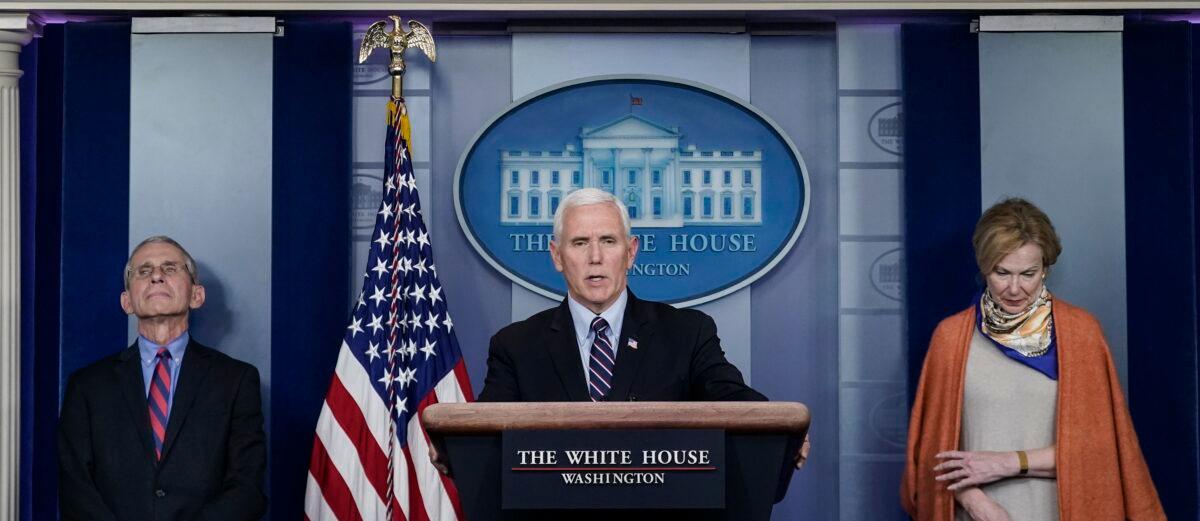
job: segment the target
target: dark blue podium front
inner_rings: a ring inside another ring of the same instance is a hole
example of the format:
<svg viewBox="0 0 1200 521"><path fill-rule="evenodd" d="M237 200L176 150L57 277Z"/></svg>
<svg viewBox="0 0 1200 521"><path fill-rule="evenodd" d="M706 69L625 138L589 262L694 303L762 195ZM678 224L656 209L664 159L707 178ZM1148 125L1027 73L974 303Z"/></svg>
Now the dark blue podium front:
<svg viewBox="0 0 1200 521"><path fill-rule="evenodd" d="M773 505L782 499L792 476L794 458L810 422L807 407L795 402L629 402L623 403L506 403L436 404L423 411L422 423L450 467L466 518L470 520L614 519L769 520ZM517 473L539 474L533 480Z"/></svg>

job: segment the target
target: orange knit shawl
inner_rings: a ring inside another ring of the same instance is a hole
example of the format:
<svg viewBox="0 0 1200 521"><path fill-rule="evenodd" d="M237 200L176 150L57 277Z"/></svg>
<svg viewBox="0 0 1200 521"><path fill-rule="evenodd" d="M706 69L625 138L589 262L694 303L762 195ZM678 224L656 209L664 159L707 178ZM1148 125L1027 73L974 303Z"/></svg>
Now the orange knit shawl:
<svg viewBox="0 0 1200 521"><path fill-rule="evenodd" d="M1056 298L1053 308L1059 368L1056 429L1056 465L1060 519L1064 521L1166 519L1142 454L1103 333L1096 319L1084 310ZM952 493L934 479L935 453L959 448L963 386L968 349L975 327L975 314L973 306L942 321L934 332L924 364L910 420L905 468L901 486L901 502L908 514L919 521L953 521L956 502Z"/></svg>

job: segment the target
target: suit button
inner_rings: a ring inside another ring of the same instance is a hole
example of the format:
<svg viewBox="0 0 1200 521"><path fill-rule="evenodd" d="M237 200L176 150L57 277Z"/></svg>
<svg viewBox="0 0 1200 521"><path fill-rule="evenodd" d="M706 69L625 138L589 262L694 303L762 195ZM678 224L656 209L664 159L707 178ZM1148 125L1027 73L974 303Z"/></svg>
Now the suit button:
<svg viewBox="0 0 1200 521"><path fill-rule="evenodd" d="M162 489L156 489L154 493L156 497L160 498L164 498L166 496L166 492Z"/></svg>

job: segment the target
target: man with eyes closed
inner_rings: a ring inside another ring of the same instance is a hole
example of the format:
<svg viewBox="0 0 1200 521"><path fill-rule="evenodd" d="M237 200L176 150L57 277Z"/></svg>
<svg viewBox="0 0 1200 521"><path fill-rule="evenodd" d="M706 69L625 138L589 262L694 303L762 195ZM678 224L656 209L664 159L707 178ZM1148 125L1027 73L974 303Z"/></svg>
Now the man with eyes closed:
<svg viewBox="0 0 1200 521"><path fill-rule="evenodd" d="M240 520L259 519L267 507L263 487L266 456L258 370L199 343L188 332L189 313L204 304L205 294L194 259L176 241L163 235L145 239L134 249L126 265L120 303L124 312L137 318L138 337L132 345L74 373L69 380L62 407L58 436L60 508L62 519L145 520L203 519Z"/></svg>
<svg viewBox="0 0 1200 521"><path fill-rule="evenodd" d="M627 272L634 264L639 240L632 235L628 211L618 198L600 189L586 188L572 192L563 199L554 216L554 238L550 246L552 264L564 277L568 292L561 304L501 329L490 341L487 376L478 400L498 402L587 401L759 401L767 398L745 384L740 371L725 359L713 318L695 309L678 309L663 303L641 300L627 288ZM796 459L801 466L808 453L807 439Z"/></svg>

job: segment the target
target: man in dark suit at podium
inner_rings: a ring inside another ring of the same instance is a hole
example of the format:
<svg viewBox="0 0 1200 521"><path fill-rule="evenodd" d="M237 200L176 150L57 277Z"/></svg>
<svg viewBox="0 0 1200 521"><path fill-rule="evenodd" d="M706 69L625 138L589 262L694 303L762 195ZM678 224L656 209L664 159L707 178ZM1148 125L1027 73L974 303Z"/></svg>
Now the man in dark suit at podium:
<svg viewBox="0 0 1200 521"><path fill-rule="evenodd" d="M560 305L503 328L491 338L486 380L478 401L764 401L766 397L746 385L739 370L725 359L713 318L697 310L675 308L663 303L641 300L627 289L627 270L634 264L639 240L632 235L628 211L618 198L599 189L588 188L574 191L562 200L554 219L554 239L549 247L555 268L564 275L569 294Z"/></svg>
<svg viewBox="0 0 1200 521"><path fill-rule="evenodd" d="M62 520L135 520L215 519L225 521L260 519L267 506L263 486L266 457L258 371L252 366L200 344L188 335L188 313L205 302L205 288L200 285L195 261L177 242L163 235L146 239L133 250L125 270L125 290L119 298L124 312L137 316L139 337L132 345L72 374L67 386L58 430L59 498Z"/></svg>

